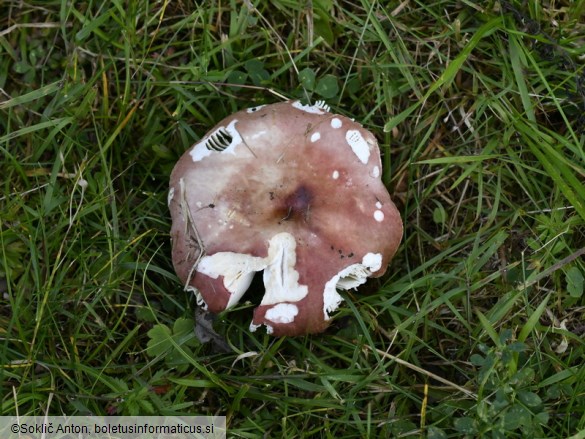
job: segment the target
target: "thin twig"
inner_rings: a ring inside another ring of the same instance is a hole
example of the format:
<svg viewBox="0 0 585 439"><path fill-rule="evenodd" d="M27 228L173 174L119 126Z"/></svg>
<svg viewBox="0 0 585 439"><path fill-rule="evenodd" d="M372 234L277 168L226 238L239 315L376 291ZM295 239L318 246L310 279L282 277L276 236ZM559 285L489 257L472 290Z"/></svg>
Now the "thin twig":
<svg viewBox="0 0 585 439"><path fill-rule="evenodd" d="M22 28L57 28L63 25L60 23L17 23L13 25L0 32L0 37L4 36L17 29ZM71 22L64 25L67 27L71 27L72 26Z"/></svg>
<svg viewBox="0 0 585 439"><path fill-rule="evenodd" d="M399 358L379 349L375 349L376 352L384 357L389 359L412 370L425 375L431 378L444 384L449 387L453 388L476 400L479 399L477 395L469 390L435 374L424 369ZM369 349L373 351L374 350L371 346L366 345Z"/></svg>
<svg viewBox="0 0 585 439"><path fill-rule="evenodd" d="M185 188L184 179L179 179L180 195L180 200L181 212L185 221L185 233L186 235L189 227L190 226L194 234L199 251L196 259L189 272L185 285L185 289L189 288L193 274L205 252L204 246L197 229L189 206L185 194Z"/></svg>
<svg viewBox="0 0 585 439"><path fill-rule="evenodd" d="M585 247L584 247L554 264L539 274L533 279L523 283L516 288L519 290L523 290L531 286L574 260L579 257L585 254Z"/></svg>

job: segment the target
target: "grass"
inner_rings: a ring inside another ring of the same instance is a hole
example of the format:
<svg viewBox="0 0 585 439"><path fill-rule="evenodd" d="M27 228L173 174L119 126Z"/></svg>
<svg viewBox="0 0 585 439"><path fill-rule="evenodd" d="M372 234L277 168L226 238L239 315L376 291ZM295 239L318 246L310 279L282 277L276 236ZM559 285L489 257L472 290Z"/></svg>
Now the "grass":
<svg viewBox="0 0 585 439"><path fill-rule="evenodd" d="M0 414L218 414L227 416L230 437L585 437L584 261L585 225L585 3L578 1L532 2L397 2L316 0L308 3L287 1L127 2L4 1L0 21ZM195 301L181 288L171 265L166 197L170 172L179 156L217 122L235 110L288 98L325 99L335 112L354 117L377 135L383 155L384 179L405 220L404 240L386 276L348 294L330 329L321 335L279 339L247 330L253 306L249 301L215 319L214 328L231 352L222 352L221 343L200 343L195 335Z"/></svg>

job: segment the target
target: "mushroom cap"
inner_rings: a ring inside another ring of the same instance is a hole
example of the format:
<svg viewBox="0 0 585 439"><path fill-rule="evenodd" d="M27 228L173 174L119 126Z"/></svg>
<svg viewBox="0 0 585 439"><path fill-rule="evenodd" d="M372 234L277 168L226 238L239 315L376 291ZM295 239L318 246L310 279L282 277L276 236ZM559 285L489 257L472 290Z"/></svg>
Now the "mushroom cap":
<svg viewBox="0 0 585 439"><path fill-rule="evenodd" d="M401 240L403 228L400 216L381 180L381 162L379 149L374 136L359 124L343 116L329 113L324 105L304 105L295 100L240 111L223 120L179 159L171 175L168 201L172 219L171 239L173 264L180 281L212 312L217 313L236 305L249 286L255 273L263 270L263 279L266 291L254 314L250 329L265 325L268 333L278 336L321 332L328 326L330 315L342 300L336 289L355 288L371 276L376 277L384 273Z"/></svg>

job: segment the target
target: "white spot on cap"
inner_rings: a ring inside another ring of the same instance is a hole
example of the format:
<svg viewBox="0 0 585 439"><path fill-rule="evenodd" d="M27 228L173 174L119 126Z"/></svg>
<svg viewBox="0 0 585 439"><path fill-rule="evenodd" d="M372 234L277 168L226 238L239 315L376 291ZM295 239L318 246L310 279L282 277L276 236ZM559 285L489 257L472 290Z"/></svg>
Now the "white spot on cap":
<svg viewBox="0 0 585 439"><path fill-rule="evenodd" d="M374 219L379 222L382 222L384 219L384 213L380 210L376 210L374 213Z"/></svg>
<svg viewBox="0 0 585 439"><path fill-rule="evenodd" d="M175 191L174 187L171 187L169 191L167 200L169 207L174 195L174 191Z"/></svg>
<svg viewBox="0 0 585 439"><path fill-rule="evenodd" d="M287 324L293 322L295 318L299 311L297 306L293 304L287 303L280 303L266 311L265 318L275 323Z"/></svg>
<svg viewBox="0 0 585 439"><path fill-rule="evenodd" d="M369 159L370 153L369 145L363 137L359 130L348 130L346 134L346 140L349 145L358 158L363 164L367 164Z"/></svg>
<svg viewBox="0 0 585 439"><path fill-rule="evenodd" d="M319 106L315 105L311 106L312 105L304 105L299 102L301 101L294 101L292 104L293 107L305 112L313 114L317 114L321 115L325 113L324 112Z"/></svg>
<svg viewBox="0 0 585 439"><path fill-rule="evenodd" d="M331 121L331 127L335 129L337 129L341 127L342 125L342 121L338 118L332 118Z"/></svg>
<svg viewBox="0 0 585 439"><path fill-rule="evenodd" d="M380 168L378 166L374 166L374 168L372 170L372 175L374 178L378 178L380 175Z"/></svg>
<svg viewBox="0 0 585 439"><path fill-rule="evenodd" d="M208 135L194 146L189 153L191 155L194 162L200 161L205 158L213 154L219 154L228 153L235 154L235 148L242 143L242 139L239 133L235 127L237 120L234 120L226 127L221 126ZM223 142L228 136L231 139L230 144L220 150L212 150L207 147L207 143L213 139L218 138L222 139Z"/></svg>
<svg viewBox="0 0 585 439"><path fill-rule="evenodd" d="M337 180L338 179L340 174L339 175L339 171L335 170L334 170L332 174L332 178L335 180Z"/></svg>
<svg viewBox="0 0 585 439"><path fill-rule="evenodd" d="M381 209L382 207L382 203L378 201L377 201L375 205L377 207L375 208Z"/></svg>
<svg viewBox="0 0 585 439"><path fill-rule="evenodd" d="M321 136L319 132L316 132L312 134L310 139L313 143L317 141L321 138Z"/></svg>

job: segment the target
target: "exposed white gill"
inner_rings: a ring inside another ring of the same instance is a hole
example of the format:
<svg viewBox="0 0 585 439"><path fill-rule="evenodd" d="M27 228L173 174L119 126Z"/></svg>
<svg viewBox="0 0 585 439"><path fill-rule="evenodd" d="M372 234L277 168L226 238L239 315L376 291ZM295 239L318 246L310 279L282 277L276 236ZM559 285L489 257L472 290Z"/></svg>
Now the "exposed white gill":
<svg viewBox="0 0 585 439"><path fill-rule="evenodd" d="M368 143L361 134L359 130L348 130L346 133L346 140L349 145L354 153L363 164L367 164L370 154L370 149Z"/></svg>
<svg viewBox="0 0 585 439"><path fill-rule="evenodd" d="M325 286L323 297L324 301L323 314L324 312L324 320L330 320L330 313L334 312L339 306L343 299L337 292L335 287L337 280L331 279ZM329 284L332 283L332 285Z"/></svg>
<svg viewBox="0 0 585 439"><path fill-rule="evenodd" d="M222 154L226 153L235 154L235 150L238 145L242 144L242 139L236 128L237 118L229 123L226 127L222 126L210 133L193 147L189 153L191 156L194 162L200 161L213 154Z"/></svg>
<svg viewBox="0 0 585 439"><path fill-rule="evenodd" d="M323 294L324 300L324 307L323 311L325 320L330 319L329 314L337 309L343 298L337 293L337 289L349 289L354 288L366 282L367 278L374 272L381 268L382 260L382 255L378 253L368 253L362 258L362 262L350 265L331 278L325 285Z"/></svg>
<svg viewBox="0 0 585 439"><path fill-rule="evenodd" d="M322 108L317 105L304 105L299 101L294 101L291 105L295 108L308 113L321 115L325 113Z"/></svg>
<svg viewBox="0 0 585 439"><path fill-rule="evenodd" d="M192 286L187 286L186 288L185 286L185 291L193 293L195 296L196 301L197 305L203 309L203 310L207 310L208 306L198 289Z"/></svg>
<svg viewBox="0 0 585 439"><path fill-rule="evenodd" d="M331 108L324 100L317 100L314 106L319 108L325 111L326 112L330 112Z"/></svg>

